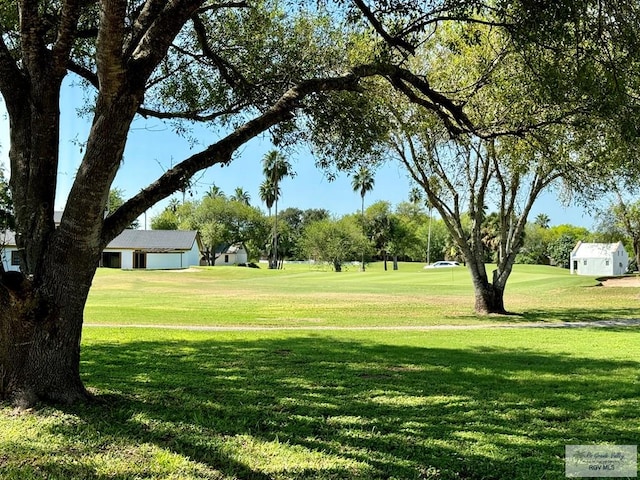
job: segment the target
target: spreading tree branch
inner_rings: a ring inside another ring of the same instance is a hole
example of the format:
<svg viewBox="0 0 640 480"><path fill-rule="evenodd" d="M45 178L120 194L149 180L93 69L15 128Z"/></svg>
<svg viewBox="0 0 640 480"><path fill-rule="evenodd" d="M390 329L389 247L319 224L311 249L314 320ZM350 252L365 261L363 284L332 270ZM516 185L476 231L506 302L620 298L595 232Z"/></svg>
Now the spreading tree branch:
<svg viewBox="0 0 640 480"><path fill-rule="evenodd" d="M415 54L415 47L401 37L397 36L393 36L388 33L382 24L368 6L361 0L354 0L354 2L376 31L388 45L405 51L411 54Z"/></svg>
<svg viewBox="0 0 640 480"><path fill-rule="evenodd" d="M152 184L130 199L105 220L102 235L102 243L106 245L135 219L149 208L176 191L197 172L217 164L228 164L234 152L243 144L277 124L290 118L306 96L316 92L348 90L353 91L359 90L360 77L375 74L377 69L370 66L366 66L344 76L324 79L311 79L303 82L285 92L275 104L262 114L246 123L218 142L184 160L166 172Z"/></svg>
<svg viewBox="0 0 640 480"><path fill-rule="evenodd" d="M193 15L192 20L193 26L204 56L213 62L219 71L221 76L231 87L235 88L241 85L246 88L250 88L251 84L244 77L235 67L227 62L214 51L209 44L205 25L198 15Z"/></svg>

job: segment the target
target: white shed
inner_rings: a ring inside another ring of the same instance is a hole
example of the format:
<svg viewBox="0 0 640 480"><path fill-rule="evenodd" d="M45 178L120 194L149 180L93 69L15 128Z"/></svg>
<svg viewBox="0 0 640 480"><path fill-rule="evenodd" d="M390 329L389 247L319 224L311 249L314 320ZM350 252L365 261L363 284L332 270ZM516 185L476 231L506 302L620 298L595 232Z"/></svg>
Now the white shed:
<svg viewBox="0 0 640 480"><path fill-rule="evenodd" d="M199 235L197 231L167 230L125 230L107 245L102 255L100 266L110 268L133 269L180 269L199 265L202 251Z"/></svg>
<svg viewBox="0 0 640 480"><path fill-rule="evenodd" d="M627 272L629 261L628 253L621 242L613 243L588 243L578 242L571 253L570 269L572 274L591 276L611 276L622 275Z"/></svg>
<svg viewBox="0 0 640 480"><path fill-rule="evenodd" d="M243 244L238 243L225 248L223 246L219 246L216 250L214 256L214 265L218 266L223 265L235 265L247 263L248 259L248 254Z"/></svg>

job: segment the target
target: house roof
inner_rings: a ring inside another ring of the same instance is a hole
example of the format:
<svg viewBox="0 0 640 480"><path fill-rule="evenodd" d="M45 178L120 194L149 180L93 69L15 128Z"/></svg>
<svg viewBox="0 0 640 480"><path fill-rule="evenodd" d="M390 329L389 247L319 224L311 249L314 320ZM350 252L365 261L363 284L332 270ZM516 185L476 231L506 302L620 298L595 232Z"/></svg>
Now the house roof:
<svg viewBox="0 0 640 480"><path fill-rule="evenodd" d="M612 253L616 252L621 244L621 242L613 243L586 243L578 242L578 243L572 252L572 257L579 258L606 258L610 257Z"/></svg>
<svg viewBox="0 0 640 480"><path fill-rule="evenodd" d="M169 230L125 230L109 243L106 248L111 249L124 249L141 250L149 252L187 251L192 249L194 242L198 242L198 235L197 231ZM0 232L0 244L11 246L16 246L15 233L11 231Z"/></svg>
<svg viewBox="0 0 640 480"><path fill-rule="evenodd" d="M197 231L173 230L125 230L110 242L106 248L111 249L124 249L143 250L149 252L161 252L185 250L190 250L197 240Z"/></svg>
<svg viewBox="0 0 640 480"><path fill-rule="evenodd" d="M14 246L16 245L15 238L15 233L11 231L3 231L5 232L0 232L0 245Z"/></svg>
<svg viewBox="0 0 640 480"><path fill-rule="evenodd" d="M215 250L216 255L217 254L236 254L240 252L242 250L244 250L244 246L241 244L235 244L230 246L224 245L218 245Z"/></svg>

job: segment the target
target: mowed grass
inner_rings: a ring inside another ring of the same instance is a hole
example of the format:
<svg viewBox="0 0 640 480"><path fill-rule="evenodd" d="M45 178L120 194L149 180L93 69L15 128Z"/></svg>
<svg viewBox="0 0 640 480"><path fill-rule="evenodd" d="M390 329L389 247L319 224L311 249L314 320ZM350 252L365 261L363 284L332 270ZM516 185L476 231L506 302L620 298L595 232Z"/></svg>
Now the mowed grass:
<svg viewBox="0 0 640 480"><path fill-rule="evenodd" d="M407 326L458 323L578 320L637 317L638 288L597 288L594 279L573 277L551 268L519 268L510 287L508 306L521 312L522 317L476 317L472 313L473 296L466 271L426 271L404 264L399 272L383 272L377 264L364 273L350 271L339 274L298 267L279 272L216 268L193 272L98 272L86 320L104 326L84 328L81 369L84 381L96 395L96 403L69 407L40 407L24 412L0 405L0 479L188 479L275 479L414 479L418 480L565 479L564 451L567 444L638 444L640 425L640 329L636 328L507 328L439 330L350 330L331 328L321 330L199 331L156 328L106 327L106 323L231 326ZM335 297L351 312L365 306L368 313L349 317L330 307ZM407 302L414 316L408 320L395 312ZM246 292L225 298L222 287ZM207 313L213 307L233 312L227 316ZM316 307L315 323L307 322ZM187 313L202 317L190 322ZM366 306L376 298L376 308Z"/></svg>
<svg viewBox="0 0 640 480"><path fill-rule="evenodd" d="M89 323L114 324L139 324L302 327L311 326L404 326L498 322L595 320L638 317L639 311L638 289L620 288L602 288L594 278L571 276L567 270L551 267L517 265L508 284L505 299L507 309L520 315L508 318L478 317L473 313L474 297L469 274L465 268L423 270L421 264L403 263L398 271L384 271L379 262L360 273L356 265L341 273L306 265L290 265L280 271L234 267L220 267L193 269L186 271L126 271L99 269L86 309L85 321Z"/></svg>

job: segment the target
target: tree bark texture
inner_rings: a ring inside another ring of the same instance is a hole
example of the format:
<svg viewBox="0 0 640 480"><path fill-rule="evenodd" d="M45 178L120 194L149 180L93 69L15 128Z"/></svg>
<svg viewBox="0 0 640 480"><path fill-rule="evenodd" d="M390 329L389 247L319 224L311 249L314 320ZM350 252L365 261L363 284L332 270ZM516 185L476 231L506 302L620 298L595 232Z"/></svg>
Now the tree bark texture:
<svg viewBox="0 0 640 480"><path fill-rule="evenodd" d="M0 302L4 308L0 309L0 397L10 400L17 405L27 407L41 400L68 404L90 398L80 378L80 344L84 304L89 289L82 286L85 281L59 278L58 285L65 285L59 295L51 295L45 288L38 289L23 275L11 272L11 278L3 277L0 287ZM60 298L63 290L78 289L66 298Z"/></svg>
<svg viewBox="0 0 640 480"><path fill-rule="evenodd" d="M492 284L488 283L482 287L475 288L475 312L481 314L505 314L507 313L504 306L504 290L499 288Z"/></svg>
<svg viewBox="0 0 640 480"><path fill-rule="evenodd" d="M504 305L504 294L505 288L510 272L503 272L501 269L493 270L493 281L489 280L484 262L481 256L477 251L475 255L467 254L469 258L473 258L467 264L472 280L475 296L475 309L476 313L484 315L489 314L507 314Z"/></svg>

